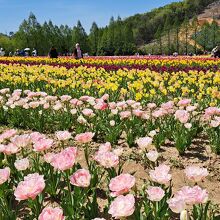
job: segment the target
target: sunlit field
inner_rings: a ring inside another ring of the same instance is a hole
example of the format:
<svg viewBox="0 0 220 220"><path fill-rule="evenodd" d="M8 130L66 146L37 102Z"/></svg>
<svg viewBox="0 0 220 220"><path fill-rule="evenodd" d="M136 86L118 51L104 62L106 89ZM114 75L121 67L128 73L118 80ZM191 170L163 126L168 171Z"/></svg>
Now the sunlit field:
<svg viewBox="0 0 220 220"><path fill-rule="evenodd" d="M220 160L220 60L203 56L193 57L127 56L129 57L90 57L77 60L70 57L51 59L44 57L0 57L0 216L0 220L27 219L47 220L47 216L56 216L58 220L66 219L79 220L129 219L134 220L159 220L178 219L213 220L219 218L220 202L219 184Z"/></svg>

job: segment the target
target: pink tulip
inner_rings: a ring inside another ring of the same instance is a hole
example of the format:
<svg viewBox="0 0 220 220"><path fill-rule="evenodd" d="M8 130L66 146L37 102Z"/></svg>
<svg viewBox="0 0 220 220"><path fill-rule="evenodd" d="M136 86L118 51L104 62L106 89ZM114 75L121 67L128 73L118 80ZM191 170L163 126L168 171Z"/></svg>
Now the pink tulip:
<svg viewBox="0 0 220 220"><path fill-rule="evenodd" d="M94 104L94 109L98 110L102 110L102 111L108 108L108 104L103 101L99 101L95 106Z"/></svg>
<svg viewBox="0 0 220 220"><path fill-rule="evenodd" d="M68 169L72 168L75 162L77 154L77 148L73 147L69 147L57 154L55 154L52 156L50 164L56 169L63 171L68 170Z"/></svg>
<svg viewBox="0 0 220 220"><path fill-rule="evenodd" d="M118 113L118 109L112 109L111 112L112 115L117 115Z"/></svg>
<svg viewBox="0 0 220 220"><path fill-rule="evenodd" d="M1 145L0 148L0 152L1 152L7 155L15 154L19 152L20 150L15 144L11 143L7 144L9 145Z"/></svg>
<svg viewBox="0 0 220 220"><path fill-rule="evenodd" d="M22 134L24 135L18 135L12 138L11 141L13 144L20 148L23 147L27 147L31 142L31 140L30 135L26 134Z"/></svg>
<svg viewBox="0 0 220 220"><path fill-rule="evenodd" d="M4 131L0 136L0 142L2 142L6 139L8 139L14 136L17 132L15 129L11 129Z"/></svg>
<svg viewBox="0 0 220 220"><path fill-rule="evenodd" d="M43 106L43 109L49 109L50 105L49 103L45 103Z"/></svg>
<svg viewBox="0 0 220 220"><path fill-rule="evenodd" d="M188 123L184 124L184 127L188 129L191 129L192 128L192 124L191 123Z"/></svg>
<svg viewBox="0 0 220 220"><path fill-rule="evenodd" d="M220 108L214 107L210 107L206 109L205 112L205 116L211 116L216 115L220 115Z"/></svg>
<svg viewBox="0 0 220 220"><path fill-rule="evenodd" d="M180 198L184 199L185 203L189 205L199 204L206 203L208 199L208 195L207 191L202 189L198 186L196 186L192 187L192 188L188 186L185 186L181 188L181 190L176 193L175 197L182 197Z"/></svg>
<svg viewBox="0 0 220 220"><path fill-rule="evenodd" d="M152 116L155 118L160 118L167 114L167 110L166 112L165 110L161 108L157 110L155 110L152 114Z"/></svg>
<svg viewBox="0 0 220 220"><path fill-rule="evenodd" d="M53 109L56 111L58 111L62 109L63 107L62 103L58 102L57 104L53 106Z"/></svg>
<svg viewBox="0 0 220 220"><path fill-rule="evenodd" d="M120 157L123 153L123 151L124 151L122 147L120 147L113 150L113 152L114 154Z"/></svg>
<svg viewBox="0 0 220 220"><path fill-rule="evenodd" d="M86 117L90 117L94 116L94 113L92 109L83 109L82 111L83 115L88 116Z"/></svg>
<svg viewBox="0 0 220 220"><path fill-rule="evenodd" d="M137 110L133 110L132 112L135 116L140 117L141 117L144 113L145 112L139 109L135 109Z"/></svg>
<svg viewBox="0 0 220 220"><path fill-rule="evenodd" d="M191 99L183 99L179 101L178 104L180 106L186 106L190 104L191 103Z"/></svg>
<svg viewBox="0 0 220 220"><path fill-rule="evenodd" d="M180 220L190 220L189 214L188 214L187 210L183 210L180 214Z"/></svg>
<svg viewBox="0 0 220 220"><path fill-rule="evenodd" d="M60 99L63 103L64 102L71 100L72 97L68 95L62 95L61 97L60 95Z"/></svg>
<svg viewBox="0 0 220 220"><path fill-rule="evenodd" d="M188 121L190 116L189 113L185 110L177 110L175 113L175 118L181 122L181 123L186 124Z"/></svg>
<svg viewBox="0 0 220 220"><path fill-rule="evenodd" d="M77 118L77 122L81 124L86 124L87 122L87 120L81 115Z"/></svg>
<svg viewBox="0 0 220 220"><path fill-rule="evenodd" d="M132 109L140 109L141 107L141 103L139 102L135 102L135 103L131 105Z"/></svg>
<svg viewBox="0 0 220 220"><path fill-rule="evenodd" d="M77 109L72 109L71 108L70 113L73 115L77 114Z"/></svg>
<svg viewBox="0 0 220 220"><path fill-rule="evenodd" d="M192 112L196 110L197 108L197 106L187 106L186 109L188 112Z"/></svg>
<svg viewBox="0 0 220 220"><path fill-rule="evenodd" d="M109 98L109 94L104 94L101 98L101 99L106 100L110 99Z"/></svg>
<svg viewBox="0 0 220 220"><path fill-rule="evenodd" d="M30 199L34 200L36 197L38 195L44 190L45 186L45 182L43 176L44 175L40 175L37 173L33 173L35 174L30 174L24 177L24 181L20 182L15 190L14 194L17 200L21 201L22 200Z"/></svg>
<svg viewBox="0 0 220 220"><path fill-rule="evenodd" d="M152 138L157 134L156 130L151 130L153 131L150 131L148 135Z"/></svg>
<svg viewBox="0 0 220 220"><path fill-rule="evenodd" d="M170 168L169 166L163 164L155 168L155 170L151 170L150 173L150 178L153 179L151 180L160 184L168 184L171 179L171 174L169 174Z"/></svg>
<svg viewBox="0 0 220 220"><path fill-rule="evenodd" d="M135 177L129 174L122 174L112 179L111 180L109 185L109 189L112 191L111 196L115 197L129 192L131 188L135 185Z"/></svg>
<svg viewBox="0 0 220 220"><path fill-rule="evenodd" d="M66 218L63 215L63 210L57 207L55 208L49 207L45 207L47 208L44 208L38 218L38 220L63 220Z"/></svg>
<svg viewBox="0 0 220 220"><path fill-rule="evenodd" d="M0 144L0 153L4 153L4 152L6 145Z"/></svg>
<svg viewBox="0 0 220 220"><path fill-rule="evenodd" d="M125 101L122 101L117 103L117 108L120 109L126 109L127 107L127 105Z"/></svg>
<svg viewBox="0 0 220 220"><path fill-rule="evenodd" d="M150 146L152 143L153 139L150 137L142 137L144 138L140 138L136 140L136 142L139 148L141 148L143 150Z"/></svg>
<svg viewBox="0 0 220 220"><path fill-rule="evenodd" d="M173 109L174 105L174 102L172 101L168 101L168 102L161 104L161 108L165 110L168 110Z"/></svg>
<svg viewBox="0 0 220 220"><path fill-rule="evenodd" d="M55 134L58 140L62 141L69 140L71 137L72 139L71 133L67 131L57 131Z"/></svg>
<svg viewBox="0 0 220 220"><path fill-rule="evenodd" d="M115 109L116 107L116 103L114 102L110 102L109 105L109 109Z"/></svg>
<svg viewBox="0 0 220 220"><path fill-rule="evenodd" d="M160 187L149 187L147 191L148 197L149 200L154 201L159 201L164 197L165 193L165 191Z"/></svg>
<svg viewBox="0 0 220 220"><path fill-rule="evenodd" d="M45 162L50 163L51 163L52 159L53 159L54 155L57 155L54 153L46 153L44 156L44 158Z"/></svg>
<svg viewBox="0 0 220 220"><path fill-rule="evenodd" d="M95 134L91 132L85 132L87 133L83 133L76 135L75 140L76 141L80 143L86 143L91 142L93 137L94 137Z"/></svg>
<svg viewBox="0 0 220 220"><path fill-rule="evenodd" d="M19 171L22 171L27 169L28 167L29 169L30 164L28 158L22 158L24 159L16 160L14 164L16 169Z"/></svg>
<svg viewBox="0 0 220 220"><path fill-rule="evenodd" d="M36 151L38 152L46 150L52 147L53 143L53 140L51 139L41 139L37 141L36 141L33 146L35 152Z"/></svg>
<svg viewBox="0 0 220 220"><path fill-rule="evenodd" d="M82 96L78 99L85 102L86 101L91 97L89 96ZM74 100L75 100L75 99L74 98ZM76 100L77 100L77 99L76 98Z"/></svg>
<svg viewBox="0 0 220 220"><path fill-rule="evenodd" d="M149 160L153 162L156 162L158 158L159 154L157 151L153 150L154 151L149 151L146 155Z"/></svg>
<svg viewBox="0 0 220 220"><path fill-rule="evenodd" d="M104 143L106 144L101 144L99 147L99 152L107 152L111 150L111 143L109 142Z"/></svg>
<svg viewBox="0 0 220 220"><path fill-rule="evenodd" d="M181 213L184 209L185 211L186 205L184 199L180 197L174 197L170 199L167 201L167 202L169 206L170 209L175 213Z"/></svg>
<svg viewBox="0 0 220 220"><path fill-rule="evenodd" d="M149 109L152 109L157 107L158 106L154 103L148 103L147 106Z"/></svg>
<svg viewBox="0 0 220 220"><path fill-rule="evenodd" d="M106 168L116 167L118 165L119 161L119 157L113 153L111 152L97 152L95 156L94 155L94 160L95 160L102 166Z"/></svg>
<svg viewBox="0 0 220 220"><path fill-rule="evenodd" d="M70 178L70 183L73 185L80 187L88 187L90 184L91 176L88 170L82 169L80 169L76 171Z"/></svg>
<svg viewBox="0 0 220 220"><path fill-rule="evenodd" d="M3 88L5 89L1 89L0 92L1 94L5 94L10 92L10 89L8 88Z"/></svg>
<svg viewBox="0 0 220 220"><path fill-rule="evenodd" d="M0 169L0 185L1 185L7 181L9 179L10 175L10 169L11 168L7 167L3 169Z"/></svg>
<svg viewBox="0 0 220 220"><path fill-rule="evenodd" d="M144 112L141 117L141 118L145 120L149 120L151 116L148 114L150 113ZM150 136L150 135L149 134L149 136Z"/></svg>
<svg viewBox="0 0 220 220"><path fill-rule="evenodd" d="M129 111L123 111L119 113L121 119L124 119L132 117L131 116L131 112Z"/></svg>
<svg viewBox="0 0 220 220"><path fill-rule="evenodd" d="M208 174L208 170L206 168L202 168L195 166L188 166L187 168L186 166L185 173L188 179L194 181L194 182L198 182L203 181Z"/></svg>
<svg viewBox="0 0 220 220"><path fill-rule="evenodd" d="M33 101L29 103L29 107L33 109L34 109L40 106L40 103L37 101Z"/></svg>
<svg viewBox="0 0 220 220"><path fill-rule="evenodd" d="M135 208L135 199L133 195L129 194L125 196L121 195L115 198L115 200L111 203L110 208L108 212L110 214L111 214L113 218L119 219L123 217L131 216L134 212Z"/></svg>
<svg viewBox="0 0 220 220"><path fill-rule="evenodd" d="M220 125L220 121L216 120L211 120L210 125L210 127L216 128L217 127Z"/></svg>
<svg viewBox="0 0 220 220"><path fill-rule="evenodd" d="M38 132L32 132L30 135L31 141L34 143L40 140L40 139L44 139L47 137L45 135Z"/></svg>

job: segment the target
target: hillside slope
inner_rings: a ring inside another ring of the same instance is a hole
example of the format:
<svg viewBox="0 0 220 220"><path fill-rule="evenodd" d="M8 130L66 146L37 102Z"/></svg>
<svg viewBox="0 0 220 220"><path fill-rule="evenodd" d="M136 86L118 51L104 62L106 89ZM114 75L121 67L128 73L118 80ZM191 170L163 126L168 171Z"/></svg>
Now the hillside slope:
<svg viewBox="0 0 220 220"><path fill-rule="evenodd" d="M208 6L199 16L198 14L198 19L200 23L200 24L204 24L202 23L207 22L211 23L213 22L213 18L220 26L220 1L217 1L209 5Z"/></svg>
<svg viewBox="0 0 220 220"><path fill-rule="evenodd" d="M192 49L189 51L193 52L196 50L202 52L205 50L203 46L197 41L196 41L194 36L195 34L195 28L193 23L197 18L197 35L200 36L203 34L204 30L203 30L205 25L208 25L209 33L207 31L207 40L211 40L209 39L214 37L209 35L212 30L212 26L213 22L216 22L216 25L220 26L220 0L219 0L210 4L202 11L198 14L192 19L188 20L188 28L187 33L188 37L186 39L186 36L184 24L180 24L179 27L179 34L178 39L181 49L182 53L185 53L185 48L186 40L188 45L187 47ZM177 27L172 27L169 32L170 36L168 37L167 32L168 31L162 32L161 36L162 46L165 47L168 45L168 39L169 39L172 44L175 44L177 40L176 32L175 32ZM151 42L140 46L141 50L147 51L149 53L158 53L158 49L154 49L159 47L159 46L156 39L153 39ZM168 51L164 49L163 53L168 53ZM219 36L219 32L216 32L217 34ZM216 45L218 42L218 40L216 40ZM194 48L196 47L197 49Z"/></svg>

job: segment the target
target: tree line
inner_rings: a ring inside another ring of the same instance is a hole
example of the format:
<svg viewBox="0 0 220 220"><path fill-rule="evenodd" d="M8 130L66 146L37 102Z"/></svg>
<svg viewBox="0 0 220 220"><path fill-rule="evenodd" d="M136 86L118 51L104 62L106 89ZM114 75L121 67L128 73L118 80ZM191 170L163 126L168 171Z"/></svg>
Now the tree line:
<svg viewBox="0 0 220 220"><path fill-rule="evenodd" d="M23 21L16 33L12 33L8 36L0 35L0 47L4 47L7 52L12 51L23 48L33 48L37 49L39 55L46 55L52 46L55 46L60 54L64 54L71 53L76 43L80 43L82 51L90 54L91 55L127 55L135 53L136 48L133 35L133 32L128 24L124 26L120 17L116 20L112 17L108 26L104 28L99 28L97 24L94 22L91 27L89 35L87 34L80 21L77 22L77 25L72 28L66 25L62 25L60 26L54 25L52 21L45 22L41 25L37 20L36 16L32 12L28 19Z"/></svg>

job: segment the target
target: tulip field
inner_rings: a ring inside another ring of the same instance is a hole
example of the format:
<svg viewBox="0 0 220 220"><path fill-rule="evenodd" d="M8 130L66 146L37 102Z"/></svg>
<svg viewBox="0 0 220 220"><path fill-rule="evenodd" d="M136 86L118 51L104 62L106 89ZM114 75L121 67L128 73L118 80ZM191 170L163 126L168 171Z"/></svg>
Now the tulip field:
<svg viewBox="0 0 220 220"><path fill-rule="evenodd" d="M45 57L0 57L0 220L110 220L114 219L129 220L215 220L220 219L220 110L220 59L205 57L175 57L139 56L137 57L90 57L78 60L68 57L53 59Z"/></svg>

